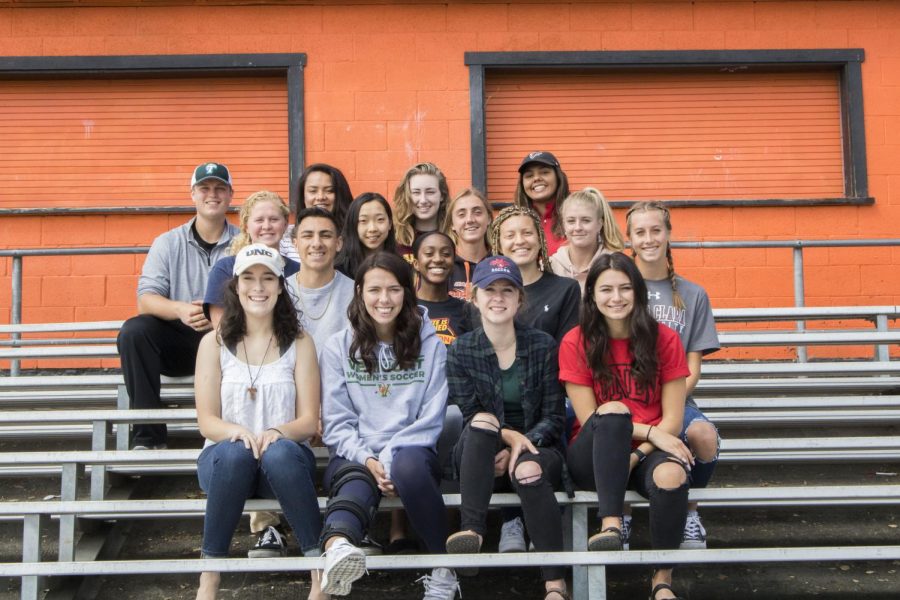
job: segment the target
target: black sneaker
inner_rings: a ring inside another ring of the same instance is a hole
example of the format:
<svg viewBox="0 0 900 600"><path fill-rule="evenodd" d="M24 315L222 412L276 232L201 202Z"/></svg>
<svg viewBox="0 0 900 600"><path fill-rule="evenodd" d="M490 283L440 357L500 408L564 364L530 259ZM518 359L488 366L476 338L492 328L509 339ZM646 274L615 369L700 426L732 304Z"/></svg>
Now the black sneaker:
<svg viewBox="0 0 900 600"><path fill-rule="evenodd" d="M284 535L274 526L269 526L260 533L256 543L248 552L248 558L269 558L282 557L286 555Z"/></svg>

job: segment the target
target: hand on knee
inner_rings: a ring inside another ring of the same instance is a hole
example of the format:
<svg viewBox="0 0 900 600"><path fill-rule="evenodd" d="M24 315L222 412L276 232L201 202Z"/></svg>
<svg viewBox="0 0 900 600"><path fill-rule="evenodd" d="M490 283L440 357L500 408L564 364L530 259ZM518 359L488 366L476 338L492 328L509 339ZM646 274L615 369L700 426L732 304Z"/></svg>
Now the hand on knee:
<svg viewBox="0 0 900 600"><path fill-rule="evenodd" d="M671 460L661 464L654 469L653 474L653 479L654 483L659 489L672 490L679 488L687 482L687 477L684 468L678 463Z"/></svg>
<svg viewBox="0 0 900 600"><path fill-rule="evenodd" d="M540 479L542 475L542 470L539 464L532 460L520 461L514 471L514 475L518 484L523 485L532 485L537 483Z"/></svg>
<svg viewBox="0 0 900 600"><path fill-rule="evenodd" d="M710 423L703 421L694 421L688 428L686 432L687 444L690 449L698 459L705 462L709 462L716 459L718 452L718 434L715 427Z"/></svg>
<svg viewBox="0 0 900 600"><path fill-rule="evenodd" d="M478 413L471 419L470 426L475 429L481 429L499 432L500 426L497 417L490 413Z"/></svg>

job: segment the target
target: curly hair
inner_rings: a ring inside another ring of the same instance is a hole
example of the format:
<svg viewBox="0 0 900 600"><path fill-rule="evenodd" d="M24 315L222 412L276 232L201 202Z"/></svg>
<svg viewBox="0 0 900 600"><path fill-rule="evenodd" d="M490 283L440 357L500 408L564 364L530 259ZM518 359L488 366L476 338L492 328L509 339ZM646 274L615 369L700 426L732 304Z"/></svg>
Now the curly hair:
<svg viewBox="0 0 900 600"><path fill-rule="evenodd" d="M306 208L305 191L305 185L310 175L314 172L320 172L330 176L335 196L332 212L336 219L339 232L343 225L350 205L353 199L350 187L341 170L333 166L322 163L317 163L307 166L298 181L298 199L295 214Z"/></svg>
<svg viewBox="0 0 900 600"><path fill-rule="evenodd" d="M246 334L246 322L244 310L240 302L237 290L239 282L239 277L235 275L226 285L223 292L223 315L219 323L218 336L222 344L228 347L234 347ZM280 293L276 301L273 313L273 331L279 347L283 349L288 347L294 340L302 335L303 331L299 322L297 312L286 290L284 278L280 276L279 281Z"/></svg>
<svg viewBox="0 0 900 600"><path fill-rule="evenodd" d="M632 310L628 318L630 347L633 358L631 370L633 377L644 386L655 386L658 369L658 360L656 350L659 326L648 310L647 286L636 265L628 256L620 252L601 255L588 271L582 301L580 322L584 343L585 354L595 380L608 385L612 380L612 372L608 363L610 348L610 335L608 326L594 299L594 287L601 274L609 269L625 273L632 285L634 298Z"/></svg>
<svg viewBox="0 0 900 600"><path fill-rule="evenodd" d="M564 238L564 233L559 216L560 205L569 194L569 186L568 179L564 171L559 167L551 167L555 172L557 180L557 186L556 193L553 200L554 205L551 217L551 230L554 235L559 238ZM531 199L525 191L523 182L524 178L524 173L520 173L518 177L517 185L514 198L515 205L530 208L534 208Z"/></svg>
<svg viewBox="0 0 900 600"><path fill-rule="evenodd" d="M233 239L228 250L228 254L235 255L246 246L252 243L248 230L249 220L254 207L262 202L270 202L276 206L287 224L290 212L288 207L280 195L270 191L263 190L255 192L246 198L240 209L239 216L239 225L240 231Z"/></svg>
<svg viewBox="0 0 900 600"><path fill-rule="evenodd" d="M610 251L623 251L625 247L624 237L616 221L611 208L604 195L597 188L587 187L582 190L571 193L563 202L560 208L561 216L567 205L578 203L587 205L594 209L601 224L601 237L600 242L602 246Z"/></svg>
<svg viewBox="0 0 900 600"><path fill-rule="evenodd" d="M363 205L370 202L378 202L385 210L390 227L386 238L381 249L386 252L395 253L397 245L393 225L393 216L391 206L382 195L374 192L365 192L352 201L342 231L343 247L336 260L336 265L341 265L345 273L354 277L357 270L366 257L369 250L361 242L358 231L359 217Z"/></svg>
<svg viewBox="0 0 900 600"><path fill-rule="evenodd" d="M375 269L382 269L392 274L403 288L404 295L402 307L394 322L393 350L396 362L391 370L407 370L415 366L421 350L420 333L423 321L418 309L413 283L413 274L411 266L402 258L393 253L381 251L368 256L360 265L355 277L355 292L347 311L353 334L349 352L352 361L357 364L361 361L370 375L379 368L376 350L379 341L374 323L366 308L363 296L363 287L366 274Z"/></svg>
<svg viewBox="0 0 900 600"><path fill-rule="evenodd" d="M540 218L534 210L530 208L516 205L512 205L503 209L493 221L490 230L490 244L491 250L494 255L501 255L500 234L503 223L509 219L516 216L523 216L529 218L532 222L536 231L540 246L538 258L538 266L541 271L550 271L550 265L546 241L541 224Z"/></svg>
<svg viewBox="0 0 900 600"><path fill-rule="evenodd" d="M662 214L664 226L670 235L672 230L670 211L664 204L658 201L644 201L634 203L627 212L626 219L626 230L630 238L631 235L632 214L643 213L654 211L658 211ZM685 303L677 288L677 274L674 268L674 263L670 244L667 239L666 246L667 274L672 290L672 295L674 304L677 309L681 310L685 309ZM632 247L632 255L636 254Z"/></svg>
<svg viewBox="0 0 900 600"><path fill-rule="evenodd" d="M432 175L438 180L438 186L441 197L436 220L439 229L446 233L445 227L447 207L449 200L449 190L446 178L441 170L432 163L426 162L414 165L406 173L394 193L393 203L395 208L394 221L396 232L396 239L399 244L406 246L411 246L415 237L415 218L409 183L412 177L419 175Z"/></svg>

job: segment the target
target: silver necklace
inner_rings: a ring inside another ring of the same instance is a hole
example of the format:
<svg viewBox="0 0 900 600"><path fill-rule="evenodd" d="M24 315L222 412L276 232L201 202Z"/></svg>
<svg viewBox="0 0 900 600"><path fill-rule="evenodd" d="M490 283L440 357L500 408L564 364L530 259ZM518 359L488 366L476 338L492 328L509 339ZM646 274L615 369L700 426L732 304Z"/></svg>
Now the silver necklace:
<svg viewBox="0 0 900 600"><path fill-rule="evenodd" d="M299 289L302 287L298 278L297 283L299 292L298 295L304 316L314 321L317 321L324 317L329 307L337 282L332 278L332 286L328 294L326 305L322 312L317 316L312 316L306 308L303 298L303 293Z"/></svg>
<svg viewBox="0 0 900 600"><path fill-rule="evenodd" d="M246 347L245 338L242 338L241 342L244 348L246 364L250 381L247 391L252 402L256 400L257 390L255 386L255 383L258 379L262 369L265 364L265 361L274 336L273 333L269 340L264 354L255 377L252 374L249 356Z"/></svg>

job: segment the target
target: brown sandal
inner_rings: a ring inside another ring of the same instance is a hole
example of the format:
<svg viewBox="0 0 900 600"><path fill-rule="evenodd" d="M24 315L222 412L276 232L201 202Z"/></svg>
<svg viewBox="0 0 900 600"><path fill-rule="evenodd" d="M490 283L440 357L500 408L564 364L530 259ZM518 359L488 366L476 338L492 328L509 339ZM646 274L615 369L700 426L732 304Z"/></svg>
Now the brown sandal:
<svg viewBox="0 0 900 600"><path fill-rule="evenodd" d="M588 551L621 551L623 548L622 533L619 528L610 526L604 529L589 538L588 543Z"/></svg>
<svg viewBox="0 0 900 600"><path fill-rule="evenodd" d="M566 590L559 588L549 588L545 593L544 600L547 600L547 597L551 594L557 594L563 598L563 600L571 600L571 598L568 594Z"/></svg>
<svg viewBox="0 0 900 600"><path fill-rule="evenodd" d="M655 586L651 591L650 600L657 600L656 596L659 591L663 590L667 590L672 591L673 595L675 592L671 585L664 583L660 583ZM681 597L676 595L672 598L665 600L683 600Z"/></svg>

